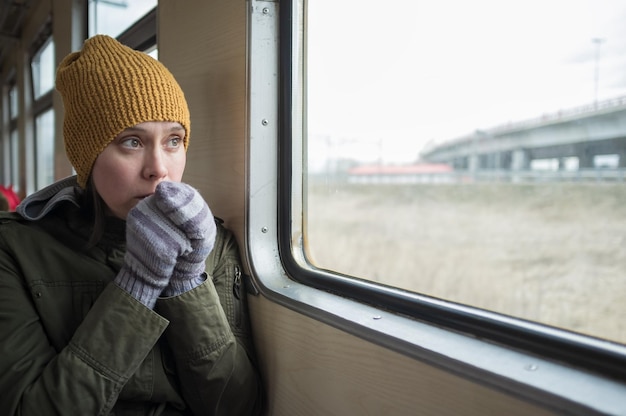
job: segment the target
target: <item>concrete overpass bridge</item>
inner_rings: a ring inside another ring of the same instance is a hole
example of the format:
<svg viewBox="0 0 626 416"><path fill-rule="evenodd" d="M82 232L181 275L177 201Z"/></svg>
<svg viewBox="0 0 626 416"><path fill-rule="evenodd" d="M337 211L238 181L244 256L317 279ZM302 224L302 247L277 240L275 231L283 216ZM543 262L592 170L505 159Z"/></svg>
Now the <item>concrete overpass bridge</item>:
<svg viewBox="0 0 626 416"><path fill-rule="evenodd" d="M510 123L486 130L477 130L473 133L456 139L438 144L429 144L421 153L421 158L425 161L450 164L456 170L464 170L472 172L485 170L524 171L529 170L533 161L539 159L554 159L558 161L558 170L571 168L571 163L565 163L573 160L577 170L587 170L601 167L597 161L599 155L616 155L618 160L616 168L626 168L626 96L544 116L539 118L516 123Z"/></svg>

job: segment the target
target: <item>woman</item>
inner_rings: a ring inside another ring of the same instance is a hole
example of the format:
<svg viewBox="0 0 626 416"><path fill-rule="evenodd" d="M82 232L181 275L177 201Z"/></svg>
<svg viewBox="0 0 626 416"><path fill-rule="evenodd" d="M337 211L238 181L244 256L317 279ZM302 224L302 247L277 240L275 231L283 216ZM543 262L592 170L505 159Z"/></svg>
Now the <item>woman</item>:
<svg viewBox="0 0 626 416"><path fill-rule="evenodd" d="M82 51L69 54L58 67L56 84L65 106L64 131L65 151L77 174L25 198L15 213L1 213L0 222L0 414L127 415L174 415L251 414L260 411L260 379L254 364L243 288L240 292L239 257L234 237L213 219L210 209L196 190L181 182L190 132L189 111L182 91L167 68L147 55L127 48L108 36L99 35L85 41Z"/></svg>

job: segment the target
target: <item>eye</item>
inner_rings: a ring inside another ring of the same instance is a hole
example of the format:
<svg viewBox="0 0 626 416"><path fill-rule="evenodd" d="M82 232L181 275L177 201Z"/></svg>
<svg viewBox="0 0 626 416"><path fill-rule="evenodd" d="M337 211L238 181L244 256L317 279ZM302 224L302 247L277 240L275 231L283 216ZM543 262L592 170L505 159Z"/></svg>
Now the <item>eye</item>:
<svg viewBox="0 0 626 416"><path fill-rule="evenodd" d="M121 141L122 146L126 147L127 148L136 148L140 147L140 143L141 144L139 139L135 137L130 137Z"/></svg>
<svg viewBox="0 0 626 416"><path fill-rule="evenodd" d="M181 146L183 142L183 140L182 138L178 136L173 136L175 137L171 137L168 142L168 147L173 148L177 148Z"/></svg>

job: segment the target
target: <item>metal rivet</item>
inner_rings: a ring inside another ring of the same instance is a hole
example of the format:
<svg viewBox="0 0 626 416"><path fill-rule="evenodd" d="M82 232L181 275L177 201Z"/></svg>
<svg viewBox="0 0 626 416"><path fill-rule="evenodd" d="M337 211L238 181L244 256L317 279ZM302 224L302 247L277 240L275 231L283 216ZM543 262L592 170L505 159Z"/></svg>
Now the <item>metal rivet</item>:
<svg viewBox="0 0 626 416"><path fill-rule="evenodd" d="M42 297L42 293L40 292L36 292L35 294L36 298L40 298Z"/></svg>
<svg viewBox="0 0 626 416"><path fill-rule="evenodd" d="M266 7L262 9L262 13L264 14L268 14L269 12L269 8Z"/></svg>
<svg viewBox="0 0 626 416"><path fill-rule="evenodd" d="M378 315L377 315L373 316L374 321L375 320L378 320L382 319L382 316Z"/></svg>
<svg viewBox="0 0 626 416"><path fill-rule="evenodd" d="M528 371L534 371L538 370L538 366L535 364L529 364L525 366L525 369Z"/></svg>
<svg viewBox="0 0 626 416"><path fill-rule="evenodd" d="M266 126L270 123L269 122L267 119L263 119L262 121L262 125L265 126Z"/></svg>
<svg viewBox="0 0 626 416"><path fill-rule="evenodd" d="M266 227L262 227L261 231L263 232L261 233L266 233L268 232L268 228Z"/></svg>

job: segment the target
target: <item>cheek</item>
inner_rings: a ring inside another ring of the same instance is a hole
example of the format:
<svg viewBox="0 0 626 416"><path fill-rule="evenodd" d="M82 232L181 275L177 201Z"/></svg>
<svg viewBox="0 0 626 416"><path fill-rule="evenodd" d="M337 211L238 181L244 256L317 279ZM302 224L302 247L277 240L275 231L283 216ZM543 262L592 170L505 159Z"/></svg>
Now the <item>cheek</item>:
<svg viewBox="0 0 626 416"><path fill-rule="evenodd" d="M121 193L120 184L116 180L115 176L98 176L94 175L94 185L97 192L108 205L115 202L119 197Z"/></svg>
<svg viewBox="0 0 626 416"><path fill-rule="evenodd" d="M186 152L182 152L182 154L178 155L172 159L169 167L168 168L168 175L170 180L176 182L180 182L182 179L186 164Z"/></svg>
<svg viewBox="0 0 626 416"><path fill-rule="evenodd" d="M123 217L126 209L125 204L127 197L127 190L129 186L132 173L122 167L126 166L119 161L106 158L102 158L97 160L92 171L93 184L97 192L110 210L116 215Z"/></svg>

